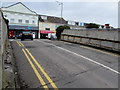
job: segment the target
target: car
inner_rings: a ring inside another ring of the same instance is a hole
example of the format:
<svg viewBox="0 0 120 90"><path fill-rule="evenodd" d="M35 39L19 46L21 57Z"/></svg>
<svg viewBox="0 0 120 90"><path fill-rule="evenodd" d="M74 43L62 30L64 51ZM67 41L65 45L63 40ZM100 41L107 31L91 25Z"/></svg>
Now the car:
<svg viewBox="0 0 120 90"><path fill-rule="evenodd" d="M21 41L23 41L25 39L29 39L33 40L33 35L31 31L23 31L21 35Z"/></svg>
<svg viewBox="0 0 120 90"><path fill-rule="evenodd" d="M17 39L21 39L21 34L17 35L14 37Z"/></svg>

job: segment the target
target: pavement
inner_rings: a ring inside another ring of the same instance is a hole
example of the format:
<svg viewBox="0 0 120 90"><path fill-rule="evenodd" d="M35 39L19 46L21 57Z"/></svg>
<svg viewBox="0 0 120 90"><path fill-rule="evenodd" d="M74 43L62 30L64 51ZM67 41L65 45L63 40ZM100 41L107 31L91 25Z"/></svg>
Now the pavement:
<svg viewBox="0 0 120 90"><path fill-rule="evenodd" d="M44 86L51 88L55 87L60 88L118 88L118 73L119 75L118 68L118 58L119 56L111 52L103 51L104 50L99 50L89 47L77 44L70 43L61 41L57 41L53 40L53 41L45 39L36 39L32 41L28 40L23 41L17 40L10 41L13 49L14 57L17 66L19 79L21 88L44 88Z"/></svg>

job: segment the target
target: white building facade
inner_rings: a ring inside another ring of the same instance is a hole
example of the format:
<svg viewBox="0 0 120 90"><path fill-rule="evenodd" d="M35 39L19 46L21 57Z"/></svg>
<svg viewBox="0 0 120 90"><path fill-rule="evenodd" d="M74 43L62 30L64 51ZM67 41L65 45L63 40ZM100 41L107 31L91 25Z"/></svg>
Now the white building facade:
<svg viewBox="0 0 120 90"><path fill-rule="evenodd" d="M17 3L8 7L6 7L2 8L3 14L5 18L9 20L9 34L10 36L8 37L15 35L15 36L19 35L22 31L26 30L34 32L32 33L35 34L35 38L38 38L39 31L38 24L38 17L37 13L36 13L32 11L23 4L19 2L20 3Z"/></svg>
<svg viewBox="0 0 120 90"><path fill-rule="evenodd" d="M68 27L69 25L71 29L85 29L85 23L83 22L78 22L69 20L67 21Z"/></svg>

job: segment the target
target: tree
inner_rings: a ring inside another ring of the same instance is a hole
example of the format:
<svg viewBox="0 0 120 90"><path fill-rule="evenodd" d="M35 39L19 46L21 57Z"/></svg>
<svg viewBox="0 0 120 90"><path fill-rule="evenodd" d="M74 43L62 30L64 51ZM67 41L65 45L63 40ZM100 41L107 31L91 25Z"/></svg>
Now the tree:
<svg viewBox="0 0 120 90"><path fill-rule="evenodd" d="M57 27L56 32L57 39L60 40L61 36L61 34L64 30L65 29L70 29L70 27L66 25L61 26Z"/></svg>
<svg viewBox="0 0 120 90"><path fill-rule="evenodd" d="M99 25L98 25L94 23L88 23L90 24L86 24L86 28L99 28Z"/></svg>

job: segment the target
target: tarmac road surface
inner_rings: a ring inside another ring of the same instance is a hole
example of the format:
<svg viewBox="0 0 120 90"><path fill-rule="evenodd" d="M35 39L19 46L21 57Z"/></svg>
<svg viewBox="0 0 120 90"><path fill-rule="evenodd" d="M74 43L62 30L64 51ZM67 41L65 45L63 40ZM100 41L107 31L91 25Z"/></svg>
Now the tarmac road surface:
<svg viewBox="0 0 120 90"><path fill-rule="evenodd" d="M60 88L118 88L118 76L120 73L118 69L118 58L119 56L113 53L101 50L96 49L91 47L66 42L53 40L53 41L45 39L34 39L33 41L27 40L23 41L17 40L11 40L11 43L17 67L18 67L18 72L20 84L22 88L43 88L47 89L52 88L56 89L56 90Z"/></svg>

